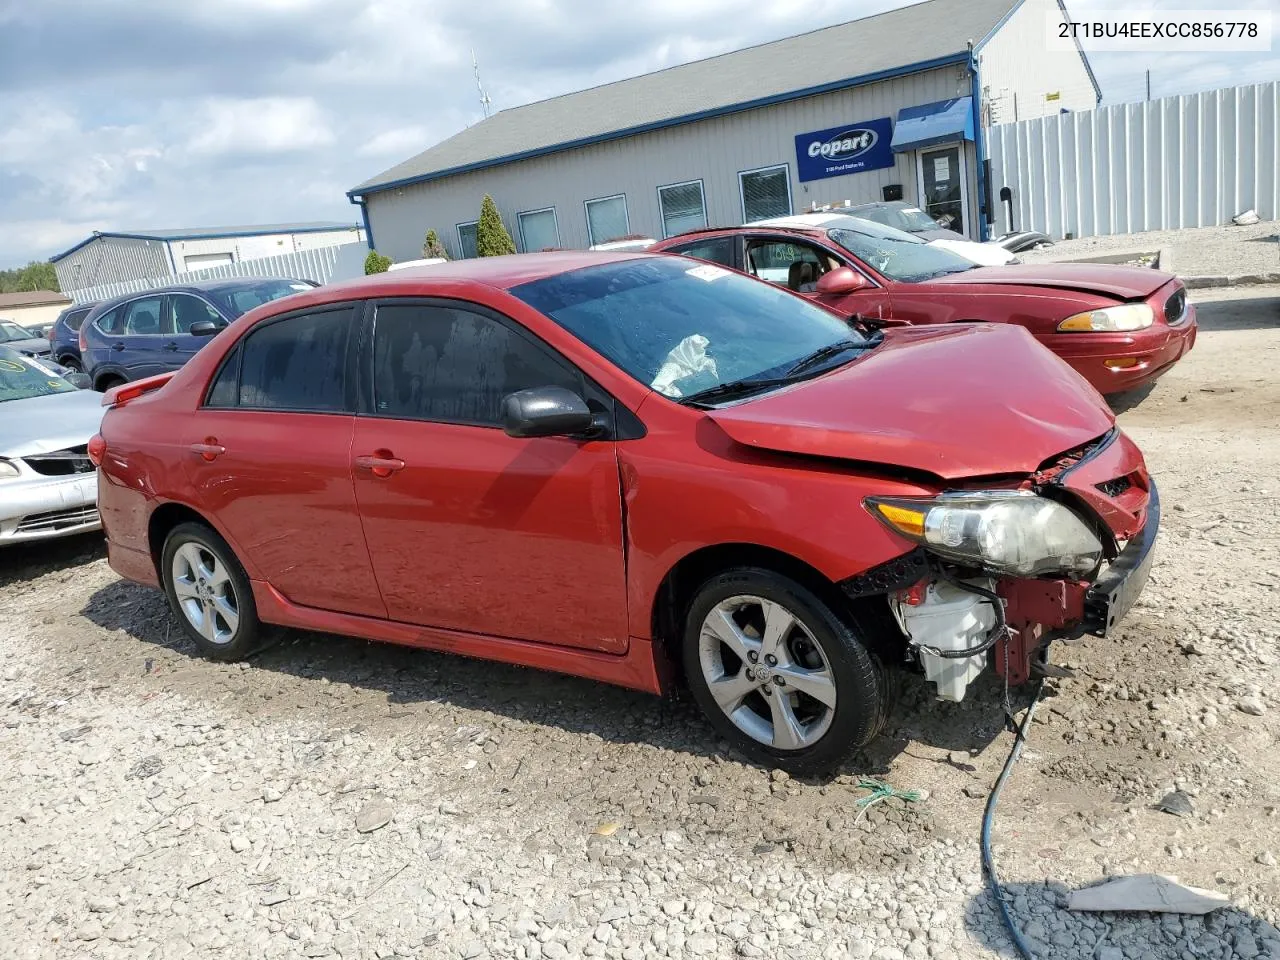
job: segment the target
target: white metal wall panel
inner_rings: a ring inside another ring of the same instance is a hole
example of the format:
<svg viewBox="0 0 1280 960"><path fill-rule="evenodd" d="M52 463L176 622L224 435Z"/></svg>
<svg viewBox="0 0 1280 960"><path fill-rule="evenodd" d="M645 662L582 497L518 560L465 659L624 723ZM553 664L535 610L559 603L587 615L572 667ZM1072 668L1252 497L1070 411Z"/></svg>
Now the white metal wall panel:
<svg viewBox="0 0 1280 960"><path fill-rule="evenodd" d="M997 125L987 130L993 189L1012 188L1016 229L1037 229L1057 238L1069 233L1078 237L1206 226L1224 223L1245 210L1254 209L1264 219L1277 219L1280 196L1280 82L1255 84ZM1003 205L996 205L998 230L1007 229Z"/></svg>
<svg viewBox="0 0 1280 960"><path fill-rule="evenodd" d="M1096 94L1083 59L1076 50L1059 51L1046 49L1046 23L1048 17L1063 19L1057 0L1025 0L980 51L980 72L984 97L990 103L991 123L1004 123L1058 114L1064 108L1072 111L1093 109L1097 102ZM1059 95L1057 100L1045 99L1053 93Z"/></svg>
<svg viewBox="0 0 1280 960"><path fill-rule="evenodd" d="M917 189L914 154L900 154L892 168L803 183L797 179L794 137L798 134L881 117L896 117L901 108L971 94L968 69L956 65L860 87L668 128L430 182L373 193L366 200L375 245L379 252L399 261L420 257L425 231L435 228L453 257L459 255L456 225L476 220L484 194L492 195L508 230L515 238L518 212L555 207L563 248L589 247L584 206L586 200L625 194L631 233L662 237L657 186L702 179L708 220L712 226L742 223L738 172L784 163L789 167L794 212L805 210L811 203L879 200L883 184L902 183L906 200L915 200ZM976 182L977 166L969 146L970 230L977 226Z"/></svg>
<svg viewBox="0 0 1280 960"><path fill-rule="evenodd" d="M64 291L78 303L106 299L140 291L204 280L243 277L277 277L313 280L321 284L356 275L350 264L363 259L367 252L362 242L311 249L223 265L174 275L135 279Z"/></svg>
<svg viewBox="0 0 1280 960"><path fill-rule="evenodd" d="M145 277L163 275L172 271L164 241L109 237L98 237L54 264L60 289L67 290L139 276Z"/></svg>

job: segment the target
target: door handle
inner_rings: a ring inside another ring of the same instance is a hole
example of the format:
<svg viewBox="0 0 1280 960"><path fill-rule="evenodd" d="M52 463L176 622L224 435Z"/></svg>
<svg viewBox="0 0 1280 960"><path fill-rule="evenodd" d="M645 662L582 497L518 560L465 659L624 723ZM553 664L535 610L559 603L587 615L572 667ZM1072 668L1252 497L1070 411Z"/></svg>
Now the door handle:
<svg viewBox="0 0 1280 960"><path fill-rule="evenodd" d="M112 351L124 351L125 347L124 343L120 342L114 342L111 346Z"/></svg>
<svg viewBox="0 0 1280 960"><path fill-rule="evenodd" d="M226 451L224 447L216 442L216 437L207 437L203 443L194 443L190 445L190 451L194 454L201 456L206 462L211 462Z"/></svg>
<svg viewBox="0 0 1280 960"><path fill-rule="evenodd" d="M171 341L163 345L162 349L166 351L178 351L178 344Z"/></svg>
<svg viewBox="0 0 1280 960"><path fill-rule="evenodd" d="M379 451L374 455L367 455L357 456L354 460L354 464L357 468L370 470L374 477L383 478L389 477L395 472L404 468L406 464L403 460L392 457L388 451Z"/></svg>

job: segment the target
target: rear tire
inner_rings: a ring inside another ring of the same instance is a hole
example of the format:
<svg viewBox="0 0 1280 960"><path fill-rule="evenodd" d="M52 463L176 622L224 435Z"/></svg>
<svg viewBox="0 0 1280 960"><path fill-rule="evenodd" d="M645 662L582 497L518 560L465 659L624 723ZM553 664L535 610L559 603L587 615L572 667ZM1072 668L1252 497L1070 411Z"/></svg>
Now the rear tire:
<svg viewBox="0 0 1280 960"><path fill-rule="evenodd" d="M226 541L212 529L202 523L188 522L177 525L166 537L161 558L161 574L171 608L189 638L206 657L225 661L240 660L254 652L262 643L263 631L248 578Z"/></svg>
<svg viewBox="0 0 1280 960"><path fill-rule="evenodd" d="M715 729L754 761L801 775L826 773L841 765L882 730L892 701L887 673L850 625L808 587L773 571L760 568L736 568L709 579L696 592L686 616L682 654L687 680L693 696Z"/></svg>
<svg viewBox="0 0 1280 960"><path fill-rule="evenodd" d="M83 372L81 362L77 359L72 357L68 357L58 361L60 364L73 372Z"/></svg>
<svg viewBox="0 0 1280 960"><path fill-rule="evenodd" d="M99 392L105 392L114 387L124 384L127 380L117 375L105 375L95 382L94 389Z"/></svg>

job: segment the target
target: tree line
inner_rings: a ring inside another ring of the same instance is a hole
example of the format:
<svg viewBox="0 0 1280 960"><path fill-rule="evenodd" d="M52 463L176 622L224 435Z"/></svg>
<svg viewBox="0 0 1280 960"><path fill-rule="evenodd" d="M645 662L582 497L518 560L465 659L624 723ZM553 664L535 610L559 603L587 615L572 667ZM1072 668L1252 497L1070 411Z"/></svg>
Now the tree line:
<svg viewBox="0 0 1280 960"><path fill-rule="evenodd" d="M59 292L60 288L52 263L32 261L24 267L0 271L0 293L9 293L42 290Z"/></svg>

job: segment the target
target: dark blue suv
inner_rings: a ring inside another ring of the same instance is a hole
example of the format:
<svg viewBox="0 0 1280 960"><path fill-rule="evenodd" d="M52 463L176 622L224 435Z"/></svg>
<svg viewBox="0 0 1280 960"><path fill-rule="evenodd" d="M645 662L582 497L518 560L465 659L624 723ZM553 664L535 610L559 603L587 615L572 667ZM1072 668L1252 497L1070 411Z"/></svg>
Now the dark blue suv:
<svg viewBox="0 0 1280 960"><path fill-rule="evenodd" d="M242 278L206 281L138 292L99 303L85 318L80 328L79 343L83 368L99 391L122 383L179 369L215 334L232 321L256 306L318 286L313 281L277 278Z"/></svg>
<svg viewBox="0 0 1280 960"><path fill-rule="evenodd" d="M79 345L79 331L85 318L99 302L95 301L87 303L74 305L63 310L59 315L50 331L51 356L54 362L74 371L79 371L83 369Z"/></svg>

